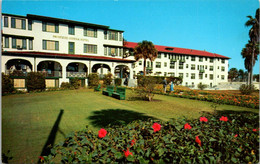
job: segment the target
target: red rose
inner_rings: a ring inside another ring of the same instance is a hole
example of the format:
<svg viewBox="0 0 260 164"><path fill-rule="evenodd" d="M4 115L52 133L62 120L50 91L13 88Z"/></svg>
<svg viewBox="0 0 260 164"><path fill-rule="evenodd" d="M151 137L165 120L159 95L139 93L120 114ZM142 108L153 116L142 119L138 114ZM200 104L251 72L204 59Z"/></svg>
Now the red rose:
<svg viewBox="0 0 260 164"><path fill-rule="evenodd" d="M135 144L135 140L134 138L131 142L131 146L133 146Z"/></svg>
<svg viewBox="0 0 260 164"><path fill-rule="evenodd" d="M238 135L237 133L234 137L236 138Z"/></svg>
<svg viewBox="0 0 260 164"><path fill-rule="evenodd" d="M154 132L156 132L160 130L161 129L161 125L157 123L154 123L152 127L154 130Z"/></svg>
<svg viewBox="0 0 260 164"><path fill-rule="evenodd" d="M200 122L208 122L208 119L205 117L200 117Z"/></svg>
<svg viewBox="0 0 260 164"><path fill-rule="evenodd" d="M256 130L258 129L253 129L254 132L258 131Z"/></svg>
<svg viewBox="0 0 260 164"><path fill-rule="evenodd" d="M129 150L127 147L127 151L124 151L125 157L128 157L129 155L133 155Z"/></svg>
<svg viewBox="0 0 260 164"><path fill-rule="evenodd" d="M184 126L184 129L186 129L190 130L192 128L187 122Z"/></svg>
<svg viewBox="0 0 260 164"><path fill-rule="evenodd" d="M44 158L45 157L40 156L39 157L43 162Z"/></svg>
<svg viewBox="0 0 260 164"><path fill-rule="evenodd" d="M224 116L223 115L220 119L220 121L224 121L227 122L228 120L228 118Z"/></svg>
<svg viewBox="0 0 260 164"><path fill-rule="evenodd" d="M98 133L99 138L102 138L106 136L107 132L105 129L101 128Z"/></svg>
<svg viewBox="0 0 260 164"><path fill-rule="evenodd" d="M195 141L197 143L201 146L201 141L198 136L196 136Z"/></svg>

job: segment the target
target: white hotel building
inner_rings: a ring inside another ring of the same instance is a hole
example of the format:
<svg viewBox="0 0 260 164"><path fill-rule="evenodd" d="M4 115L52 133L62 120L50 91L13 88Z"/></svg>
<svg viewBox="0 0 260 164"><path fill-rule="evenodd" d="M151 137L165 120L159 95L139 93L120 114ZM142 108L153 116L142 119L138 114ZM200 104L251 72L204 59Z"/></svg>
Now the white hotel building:
<svg viewBox="0 0 260 164"><path fill-rule="evenodd" d="M124 78L127 73L130 77L130 81L138 74L142 74L143 68L143 60L135 61L132 52L137 43L129 42L123 43L123 30L111 29L107 26L49 17L27 14L26 16L22 16L2 13L2 18L2 71L6 74L11 74L14 79L14 84L16 88L25 88L25 77L28 72L33 71L43 72L46 77L46 83L47 87L59 87L62 82L67 82L72 78L78 77L82 81L82 86L87 85L87 75L91 73L98 73L101 75L111 72L114 76ZM195 50L172 47L155 45L159 53L158 57L153 62L147 61L147 72L152 75L167 76L179 76L183 77L183 81L182 85L191 86L195 86L199 83L207 84L211 86L217 85L221 82L227 82L228 72L228 57L204 51Z"/></svg>

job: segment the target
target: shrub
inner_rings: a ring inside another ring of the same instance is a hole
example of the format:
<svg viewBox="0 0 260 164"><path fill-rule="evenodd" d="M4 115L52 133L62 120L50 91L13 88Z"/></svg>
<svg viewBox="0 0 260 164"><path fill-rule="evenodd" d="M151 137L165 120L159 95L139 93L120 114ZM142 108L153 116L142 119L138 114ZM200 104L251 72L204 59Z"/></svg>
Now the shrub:
<svg viewBox="0 0 260 164"><path fill-rule="evenodd" d="M180 77L177 77L171 76L167 78L167 82L170 83L171 81L175 84L173 85L180 85L183 81L184 80Z"/></svg>
<svg viewBox="0 0 260 164"><path fill-rule="evenodd" d="M61 163L150 163L259 163L259 157L258 122L259 118L258 114L249 113L229 114L224 115L220 113L214 115L204 113L202 117L194 120L182 119L173 120L166 122L150 120L146 121L136 121L124 126L116 126L112 128L102 129L97 133L87 129L80 131L73 132L66 137L65 141L58 144L51 149L51 154L44 156L44 163L56 162L59 158Z"/></svg>
<svg viewBox="0 0 260 164"><path fill-rule="evenodd" d="M62 82L60 87L62 88L60 89L71 89L71 84L68 82Z"/></svg>
<svg viewBox="0 0 260 164"><path fill-rule="evenodd" d="M182 82L182 78L178 77L174 77L173 76L169 77L166 77L168 83L170 83L172 80L174 84L177 85L181 84ZM156 84L162 84L163 81L165 77L161 76L148 76L146 77L150 77L154 78L154 80ZM139 86L140 80L145 76L140 76L142 75L138 76L137 77L137 82Z"/></svg>
<svg viewBox="0 0 260 164"><path fill-rule="evenodd" d="M9 75L4 75L6 74L2 73L2 93L13 93L11 92L15 91L13 80L11 79Z"/></svg>
<svg viewBox="0 0 260 164"><path fill-rule="evenodd" d="M156 83L156 79L153 77L145 76L143 77L139 80L138 89L136 90L137 94L142 98L140 99L152 101L153 97L154 97L154 93L153 92L155 91Z"/></svg>
<svg viewBox="0 0 260 164"><path fill-rule="evenodd" d="M112 80L112 76L114 76L110 73L109 73L105 75L103 79L104 83L102 84L107 85L111 85Z"/></svg>
<svg viewBox="0 0 260 164"><path fill-rule="evenodd" d="M206 86L208 85L200 83L196 86L201 90L203 90L208 87Z"/></svg>
<svg viewBox="0 0 260 164"><path fill-rule="evenodd" d="M70 80L70 84L72 89L78 89L80 87L81 83L81 81L77 78L73 78L71 79Z"/></svg>
<svg viewBox="0 0 260 164"><path fill-rule="evenodd" d="M28 74L26 78L26 84L27 90L28 92L35 91L42 91L46 89L45 78L43 74L39 72L32 72L28 73Z"/></svg>
<svg viewBox="0 0 260 164"><path fill-rule="evenodd" d="M241 93L241 94L246 95L250 95L255 89L254 85L250 85L242 84L239 89Z"/></svg>
<svg viewBox="0 0 260 164"><path fill-rule="evenodd" d="M115 77L114 82L116 86L121 86L122 82L122 79L120 78L116 78Z"/></svg>
<svg viewBox="0 0 260 164"><path fill-rule="evenodd" d="M98 86L99 82L99 79L97 74L95 73L91 73L90 75L89 73L88 80L88 85L91 86Z"/></svg>

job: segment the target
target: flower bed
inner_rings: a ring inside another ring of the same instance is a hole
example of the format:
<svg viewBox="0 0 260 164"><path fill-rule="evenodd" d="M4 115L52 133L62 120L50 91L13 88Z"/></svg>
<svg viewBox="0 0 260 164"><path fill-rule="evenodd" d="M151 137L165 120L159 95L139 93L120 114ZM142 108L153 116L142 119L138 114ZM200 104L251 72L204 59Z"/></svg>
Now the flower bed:
<svg viewBox="0 0 260 164"><path fill-rule="evenodd" d="M240 95L236 94L220 93L214 93L202 92L194 90L184 91L180 90L176 90L172 93L166 94L161 92L157 90L156 94L162 94L177 97L193 99L199 100L203 101L216 102L220 104L234 105L239 106L253 108L259 109L259 96Z"/></svg>
<svg viewBox="0 0 260 164"><path fill-rule="evenodd" d="M57 159L60 159L62 163L125 163L133 162L136 163L250 163L258 163L259 155L259 127L258 129L259 118L258 114L249 113L239 114L218 114L214 115L210 114L204 114L203 117L193 120L181 119L164 122L151 120L147 121L137 121L129 124L123 127L117 127L102 129L97 133L93 132L88 129L74 132L67 136L64 142L61 142L51 150L51 154L40 158L43 162L52 163Z"/></svg>

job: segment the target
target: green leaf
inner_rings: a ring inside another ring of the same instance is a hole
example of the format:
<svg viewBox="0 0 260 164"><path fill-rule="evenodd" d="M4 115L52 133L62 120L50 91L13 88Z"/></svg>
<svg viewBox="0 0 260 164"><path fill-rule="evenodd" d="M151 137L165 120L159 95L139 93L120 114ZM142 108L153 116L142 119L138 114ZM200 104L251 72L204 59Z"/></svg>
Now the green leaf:
<svg viewBox="0 0 260 164"><path fill-rule="evenodd" d="M161 148L158 149L159 156L163 155L164 154L164 150Z"/></svg>
<svg viewBox="0 0 260 164"><path fill-rule="evenodd" d="M129 155L127 158L128 161L132 161L133 163L134 159L133 155Z"/></svg>
<svg viewBox="0 0 260 164"><path fill-rule="evenodd" d="M121 159L122 157L122 153L121 152L117 152L116 154L115 152L115 158L117 159Z"/></svg>
<svg viewBox="0 0 260 164"><path fill-rule="evenodd" d="M139 157L139 159L138 157L139 163L144 164L148 164L149 162L149 160L145 160L143 157Z"/></svg>
<svg viewBox="0 0 260 164"><path fill-rule="evenodd" d="M211 137L209 141L211 142L216 141L218 141L216 139L212 138Z"/></svg>

